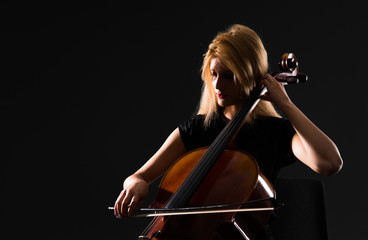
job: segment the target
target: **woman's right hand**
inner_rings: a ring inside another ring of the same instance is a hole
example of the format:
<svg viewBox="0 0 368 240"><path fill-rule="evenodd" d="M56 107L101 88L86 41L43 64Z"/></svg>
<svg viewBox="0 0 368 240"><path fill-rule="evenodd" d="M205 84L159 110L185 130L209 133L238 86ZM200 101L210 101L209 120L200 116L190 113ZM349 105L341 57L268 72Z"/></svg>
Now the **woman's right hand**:
<svg viewBox="0 0 368 240"><path fill-rule="evenodd" d="M114 209L114 213L116 216L123 217L129 216L143 204L148 194L149 185L144 179L137 176L133 175L129 177L124 181L124 189L122 190L115 203Z"/></svg>
<svg viewBox="0 0 368 240"><path fill-rule="evenodd" d="M185 146L181 138L179 129L177 127L170 135L162 146L140 169L124 181L124 188L121 192L115 203L114 210L115 215L121 217L129 216L143 204L148 194L149 184L157 179L182 155L187 151Z"/></svg>

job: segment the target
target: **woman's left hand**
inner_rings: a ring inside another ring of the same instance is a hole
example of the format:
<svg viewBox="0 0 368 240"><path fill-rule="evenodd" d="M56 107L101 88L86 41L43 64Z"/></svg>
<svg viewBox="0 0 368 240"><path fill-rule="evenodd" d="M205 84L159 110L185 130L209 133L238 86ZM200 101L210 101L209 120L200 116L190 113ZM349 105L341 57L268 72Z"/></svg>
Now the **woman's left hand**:
<svg viewBox="0 0 368 240"><path fill-rule="evenodd" d="M284 108L288 106L291 102L291 101L282 83L278 82L274 77L269 74L266 74L262 79L260 82L261 86L265 86L267 88L267 92L263 95L261 97L262 100L264 100L272 102L279 110L283 111Z"/></svg>

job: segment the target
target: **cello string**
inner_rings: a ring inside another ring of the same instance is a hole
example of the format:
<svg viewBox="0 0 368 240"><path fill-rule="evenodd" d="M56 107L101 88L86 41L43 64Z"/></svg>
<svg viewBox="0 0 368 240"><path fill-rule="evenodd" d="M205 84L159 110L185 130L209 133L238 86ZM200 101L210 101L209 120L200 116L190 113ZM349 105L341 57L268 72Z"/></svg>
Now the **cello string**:
<svg viewBox="0 0 368 240"><path fill-rule="evenodd" d="M219 156L227 144L245 119L245 114L250 112L254 107L257 103L252 104L253 100L258 100L259 96L263 91L263 89L261 89L258 94L257 88L256 91L251 93L248 101L241 108L231 121L227 124L223 130L210 146L206 153L198 164L192 172L188 177L190 180L190 184L186 184L186 181L183 183L181 188L177 191L179 199L183 199L185 193L192 192L198 187L198 185L205 176L208 169L212 166ZM175 201L172 201L173 204Z"/></svg>
<svg viewBox="0 0 368 240"><path fill-rule="evenodd" d="M241 108L234 117L225 127L210 146L205 154L194 169L187 177L190 181L185 180L181 187L177 191L172 197L169 202L165 206L165 208L170 208L177 205L181 205L185 204L189 200L184 195L192 195L202 181L213 164L214 164L221 153L236 132L238 130L245 119L257 104L260 96L264 90L264 87L263 89L252 91L248 100Z"/></svg>
<svg viewBox="0 0 368 240"><path fill-rule="evenodd" d="M213 163L210 160L215 158L219 151L220 150L221 141L218 140L222 138L220 138L214 141L214 142L209 148L201 160L193 170L187 177L190 181L185 181L182 185L177 191L175 195L177 196L176 199L180 199L179 202L181 199L181 202L185 202L185 196L189 193L193 193L205 176L204 172L208 171L209 167ZM175 198L173 198L166 207L170 208L176 205L183 205L176 203L179 201L175 201ZM226 136L226 134L224 138L228 138Z"/></svg>

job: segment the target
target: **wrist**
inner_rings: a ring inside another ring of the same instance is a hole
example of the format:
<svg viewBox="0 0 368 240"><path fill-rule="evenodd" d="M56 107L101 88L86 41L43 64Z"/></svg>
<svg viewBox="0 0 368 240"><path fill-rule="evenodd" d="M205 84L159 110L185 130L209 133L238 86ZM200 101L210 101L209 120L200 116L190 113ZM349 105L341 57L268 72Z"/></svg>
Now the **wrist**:
<svg viewBox="0 0 368 240"><path fill-rule="evenodd" d="M144 182L147 183L142 176L135 174L132 175L126 178L123 185L124 185L124 187L128 185L135 184L140 182Z"/></svg>
<svg viewBox="0 0 368 240"><path fill-rule="evenodd" d="M278 110L280 110L284 115L288 116L290 113L295 111L296 107L294 103L290 100L285 102L281 105L276 106Z"/></svg>

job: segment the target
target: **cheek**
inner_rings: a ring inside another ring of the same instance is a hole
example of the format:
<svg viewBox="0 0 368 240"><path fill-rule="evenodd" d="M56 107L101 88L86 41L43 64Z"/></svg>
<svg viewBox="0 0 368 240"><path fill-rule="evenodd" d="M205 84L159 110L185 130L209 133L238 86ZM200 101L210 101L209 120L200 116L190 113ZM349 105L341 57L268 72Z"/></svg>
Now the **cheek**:
<svg viewBox="0 0 368 240"><path fill-rule="evenodd" d="M237 85L235 84L230 87L232 88L229 88L231 92L234 97L238 97L241 96L241 92L242 92L240 87Z"/></svg>
<svg viewBox="0 0 368 240"><path fill-rule="evenodd" d="M214 90L215 88L216 82L215 81L211 81L211 85Z"/></svg>

